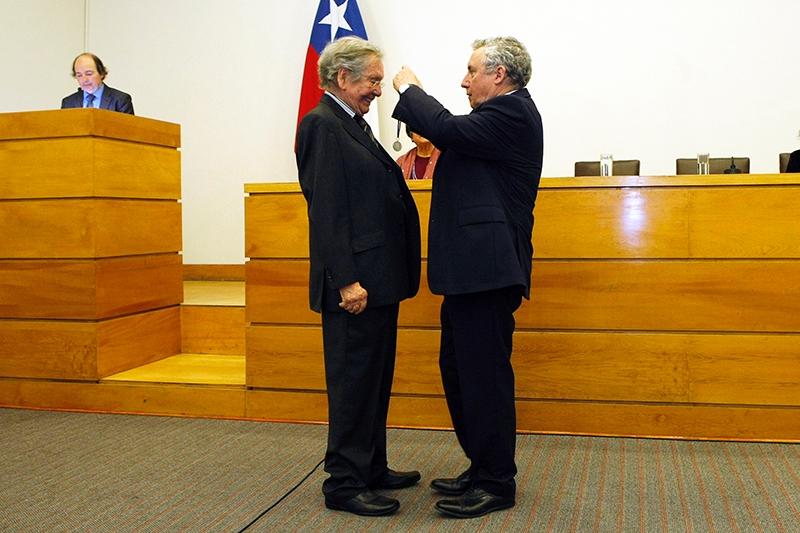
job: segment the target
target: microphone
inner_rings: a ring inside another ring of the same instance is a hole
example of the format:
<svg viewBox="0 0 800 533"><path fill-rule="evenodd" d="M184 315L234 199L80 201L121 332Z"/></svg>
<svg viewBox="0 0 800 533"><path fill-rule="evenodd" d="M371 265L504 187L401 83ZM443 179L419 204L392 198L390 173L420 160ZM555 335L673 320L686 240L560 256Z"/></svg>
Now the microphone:
<svg viewBox="0 0 800 533"><path fill-rule="evenodd" d="M399 139L400 129L401 127L401 123L398 119L397 124L396 139L393 143L392 146L393 150L397 152L401 151L402 148L402 144Z"/></svg>
<svg viewBox="0 0 800 533"><path fill-rule="evenodd" d="M734 161L734 157L731 157L731 166L728 168L724 170L724 174L737 174L742 173L741 169L737 168Z"/></svg>

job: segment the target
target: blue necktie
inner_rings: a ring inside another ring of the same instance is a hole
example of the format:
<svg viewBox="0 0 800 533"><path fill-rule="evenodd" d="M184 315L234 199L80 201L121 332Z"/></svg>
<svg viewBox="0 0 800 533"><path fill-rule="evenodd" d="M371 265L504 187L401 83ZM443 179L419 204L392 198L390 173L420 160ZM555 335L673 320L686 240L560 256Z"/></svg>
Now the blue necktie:
<svg viewBox="0 0 800 533"><path fill-rule="evenodd" d="M95 99L95 95L90 93L88 93L86 97L86 108L93 108L93 102Z"/></svg>

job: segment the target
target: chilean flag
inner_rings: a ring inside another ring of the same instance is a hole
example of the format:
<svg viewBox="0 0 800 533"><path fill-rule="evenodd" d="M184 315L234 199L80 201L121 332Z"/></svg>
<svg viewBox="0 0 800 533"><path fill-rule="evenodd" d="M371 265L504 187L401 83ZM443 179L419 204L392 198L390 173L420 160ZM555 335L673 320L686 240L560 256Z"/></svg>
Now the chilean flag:
<svg viewBox="0 0 800 533"><path fill-rule="evenodd" d="M317 63L320 55L327 44L337 38L348 36L356 36L367 40L367 35L356 0L321 0L315 17L305 62L297 122L298 126L304 116L317 105L324 92L319 86L319 80L317 70Z"/></svg>

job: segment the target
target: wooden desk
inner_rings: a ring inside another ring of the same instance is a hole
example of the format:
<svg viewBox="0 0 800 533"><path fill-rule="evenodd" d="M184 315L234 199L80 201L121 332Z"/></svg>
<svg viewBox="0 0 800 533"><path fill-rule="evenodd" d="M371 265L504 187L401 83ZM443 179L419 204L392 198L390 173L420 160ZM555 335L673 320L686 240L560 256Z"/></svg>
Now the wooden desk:
<svg viewBox="0 0 800 533"><path fill-rule="evenodd" d="M532 302L525 302L517 314L514 359L517 381L518 428L523 431L702 438L800 440L800 177L787 175L543 178L535 211ZM319 317L307 309L308 243L305 203L296 184L252 184L245 187L246 238L247 352L248 415L272 418L322 420L326 417ZM441 299L427 291L424 260L421 294L401 306L398 357L390 415L392 424L427 427L450 427L438 371L438 307ZM422 218L424 255L430 197L430 182L410 182Z"/></svg>

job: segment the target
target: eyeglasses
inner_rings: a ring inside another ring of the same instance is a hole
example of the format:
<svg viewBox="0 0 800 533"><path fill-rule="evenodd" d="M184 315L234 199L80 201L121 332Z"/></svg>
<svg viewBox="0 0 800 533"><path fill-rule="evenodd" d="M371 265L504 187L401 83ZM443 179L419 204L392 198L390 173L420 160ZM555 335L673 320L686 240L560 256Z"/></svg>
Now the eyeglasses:
<svg viewBox="0 0 800 533"><path fill-rule="evenodd" d="M367 79L366 82L370 89L382 88L385 87L385 83L383 82L379 79Z"/></svg>

